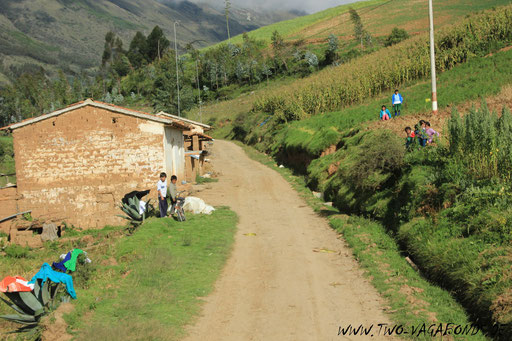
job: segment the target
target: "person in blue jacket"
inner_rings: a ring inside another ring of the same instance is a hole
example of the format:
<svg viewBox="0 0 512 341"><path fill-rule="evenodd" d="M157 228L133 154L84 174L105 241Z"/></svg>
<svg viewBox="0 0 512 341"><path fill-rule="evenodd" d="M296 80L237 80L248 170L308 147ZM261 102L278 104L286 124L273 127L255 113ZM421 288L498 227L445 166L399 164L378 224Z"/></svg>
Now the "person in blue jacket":
<svg viewBox="0 0 512 341"><path fill-rule="evenodd" d="M394 111L394 115L395 117L400 115L401 113L401 109L403 101L403 98L398 89L397 89L392 96L392 103Z"/></svg>
<svg viewBox="0 0 512 341"><path fill-rule="evenodd" d="M386 121L384 120L389 120L391 117L390 111L387 109L385 105L383 105L380 112L380 119Z"/></svg>

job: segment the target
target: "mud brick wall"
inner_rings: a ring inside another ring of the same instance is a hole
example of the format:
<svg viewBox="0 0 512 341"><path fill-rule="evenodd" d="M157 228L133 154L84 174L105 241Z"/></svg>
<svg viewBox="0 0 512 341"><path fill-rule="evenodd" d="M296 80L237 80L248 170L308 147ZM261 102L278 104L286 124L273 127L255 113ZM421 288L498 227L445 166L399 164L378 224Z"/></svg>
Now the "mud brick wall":
<svg viewBox="0 0 512 341"><path fill-rule="evenodd" d="M162 124L89 106L82 108L14 130L13 134L19 202L19 210L31 210L34 217L45 219L60 220L84 228L100 228L106 225L125 224L124 220L115 215L123 213L117 208L123 196L131 191L151 189L150 197L156 197L156 184L159 174L165 166L163 149L164 137L164 128Z"/></svg>
<svg viewBox="0 0 512 341"><path fill-rule="evenodd" d="M17 213L16 200L17 195L16 191L16 187L11 187L5 188L0 189L0 219L13 215ZM0 231L8 234L12 220L8 220L0 224Z"/></svg>

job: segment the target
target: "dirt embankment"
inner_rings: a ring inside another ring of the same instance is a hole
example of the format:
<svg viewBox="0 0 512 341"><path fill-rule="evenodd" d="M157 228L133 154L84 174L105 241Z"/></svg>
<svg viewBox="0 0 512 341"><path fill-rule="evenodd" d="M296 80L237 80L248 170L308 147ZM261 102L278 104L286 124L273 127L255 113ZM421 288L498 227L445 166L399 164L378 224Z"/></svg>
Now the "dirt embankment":
<svg viewBox="0 0 512 341"><path fill-rule="evenodd" d="M442 109L435 115L430 112L410 115L401 116L388 121L381 121L373 122L367 126L367 129L373 130L378 129L388 129L405 138L404 128L407 126L414 127L421 119L430 122L432 128L441 133L441 135L445 135L445 130L447 123L447 121L451 116L454 107L449 106ZM490 110L501 114L503 107L506 107L512 110L512 85L509 85L502 88L501 92L494 96L487 97L486 100L488 106ZM457 110L460 114L465 114L473 107L480 108L481 104L481 100L474 100L456 106Z"/></svg>

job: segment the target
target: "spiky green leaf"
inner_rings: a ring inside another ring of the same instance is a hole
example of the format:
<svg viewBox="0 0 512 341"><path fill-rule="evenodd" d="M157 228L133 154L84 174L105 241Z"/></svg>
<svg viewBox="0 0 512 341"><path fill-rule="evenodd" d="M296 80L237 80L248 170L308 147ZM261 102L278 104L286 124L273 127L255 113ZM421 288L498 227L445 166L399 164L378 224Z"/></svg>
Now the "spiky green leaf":
<svg viewBox="0 0 512 341"><path fill-rule="evenodd" d="M41 298L40 300L44 307L45 306L46 306L50 300L50 294L49 290L50 286L50 282L48 279L44 284L41 290Z"/></svg>
<svg viewBox="0 0 512 341"><path fill-rule="evenodd" d="M34 284L34 288L33 290L34 294L38 299L40 298L40 294L41 288L42 279L37 279Z"/></svg>
<svg viewBox="0 0 512 341"><path fill-rule="evenodd" d="M13 304L23 311L25 314L29 314L29 315L33 314L35 310L32 309L24 303L24 302L21 298L19 292L6 292L5 294Z"/></svg>
<svg viewBox="0 0 512 341"><path fill-rule="evenodd" d="M55 298L56 296L61 283L52 283L52 285L50 289L50 294L51 300L55 300Z"/></svg>
<svg viewBox="0 0 512 341"><path fill-rule="evenodd" d="M1 315L0 318L13 322L24 324L32 324L37 322L36 316L17 314L13 314L11 315Z"/></svg>
<svg viewBox="0 0 512 341"><path fill-rule="evenodd" d="M19 295L20 297L27 306L35 312L41 309L43 309L43 305L40 302L34 295L32 292L20 292Z"/></svg>
<svg viewBox="0 0 512 341"><path fill-rule="evenodd" d="M25 312L15 304L6 300L2 297L0 297L1 300L18 313L21 314L25 314Z"/></svg>

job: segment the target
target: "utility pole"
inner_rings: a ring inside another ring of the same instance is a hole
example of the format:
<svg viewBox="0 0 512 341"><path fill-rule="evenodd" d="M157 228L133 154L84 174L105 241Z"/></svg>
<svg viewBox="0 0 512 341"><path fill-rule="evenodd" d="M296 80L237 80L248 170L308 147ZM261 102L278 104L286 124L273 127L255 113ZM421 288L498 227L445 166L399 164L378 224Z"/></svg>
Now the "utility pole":
<svg viewBox="0 0 512 341"><path fill-rule="evenodd" d="M179 118L181 116L180 111L180 95L179 80L179 76L178 57L177 41L176 34L176 25L179 24L176 20L174 23L174 39L175 46L176 66L176 78L177 86L178 114Z"/></svg>
<svg viewBox="0 0 512 341"><path fill-rule="evenodd" d="M200 87L199 80L198 64L198 60L196 60L196 75L198 92L198 96L199 112L199 117L200 117L199 121L202 122L202 109L201 104L202 104Z"/></svg>
<svg viewBox="0 0 512 341"><path fill-rule="evenodd" d="M434 28L433 11L433 7L432 0L429 0L429 9L430 31L430 51L431 67L432 89L432 112L437 115L438 109L437 97L436 74L435 54L434 37Z"/></svg>

